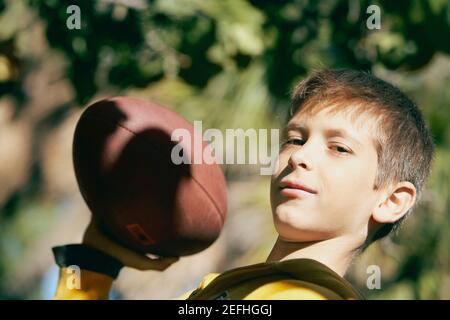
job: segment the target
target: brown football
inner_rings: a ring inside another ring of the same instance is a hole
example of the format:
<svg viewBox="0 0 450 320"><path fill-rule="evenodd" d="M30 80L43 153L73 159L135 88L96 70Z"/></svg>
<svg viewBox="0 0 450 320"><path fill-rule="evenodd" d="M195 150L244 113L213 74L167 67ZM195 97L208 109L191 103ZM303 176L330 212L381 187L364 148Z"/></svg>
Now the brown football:
<svg viewBox="0 0 450 320"><path fill-rule="evenodd" d="M163 256L181 256L193 254L205 249L217 239L223 226L227 210L227 192L226 183L221 167L217 164L174 164L171 157L173 147L180 142L183 154L193 160L194 141L171 141L172 131L179 128L187 129L194 138L194 128L189 122L170 109L149 101L126 97L114 97L99 101L89 106L80 117L75 130L73 145L73 157L75 173L81 193L104 233L122 245L141 253L150 253ZM200 148L203 149L208 145L202 141Z"/></svg>

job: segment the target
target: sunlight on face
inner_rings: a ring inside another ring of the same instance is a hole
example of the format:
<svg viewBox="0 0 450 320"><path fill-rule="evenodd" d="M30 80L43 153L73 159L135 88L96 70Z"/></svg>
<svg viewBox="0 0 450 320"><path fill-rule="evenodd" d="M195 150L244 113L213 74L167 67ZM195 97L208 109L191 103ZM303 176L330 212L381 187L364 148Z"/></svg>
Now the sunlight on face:
<svg viewBox="0 0 450 320"><path fill-rule="evenodd" d="M330 115L325 109L314 115L307 116L299 112L290 120L285 129L284 141L279 153L277 169L272 176L271 187L271 204L275 226L281 238L291 241L316 241L356 232L364 232L376 201L376 193L373 188L377 169L377 151L368 126L359 126L341 113Z"/></svg>

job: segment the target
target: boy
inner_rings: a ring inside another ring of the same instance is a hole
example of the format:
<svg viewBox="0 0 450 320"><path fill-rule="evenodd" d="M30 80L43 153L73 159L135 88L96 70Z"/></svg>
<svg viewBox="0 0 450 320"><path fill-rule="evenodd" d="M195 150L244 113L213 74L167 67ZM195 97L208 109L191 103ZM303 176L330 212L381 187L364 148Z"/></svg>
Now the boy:
<svg viewBox="0 0 450 320"><path fill-rule="evenodd" d="M221 274L208 274L196 289L181 297L192 299L362 299L361 295L343 278L353 259L370 244L394 231L413 209L421 194L426 180L430 173L434 150L433 140L417 106L395 87L367 73L345 69L331 70L324 69L313 73L295 87L288 121L285 127L277 165L271 181L271 203L274 224L279 236L266 262L227 271ZM56 299L105 299L114 279L123 265L143 270L164 270L178 259L151 259L123 248L102 235L93 220L85 232L82 245L54 247L55 260L62 269L56 295ZM72 290L66 287L67 274L63 269L73 264L82 267L80 290Z"/></svg>

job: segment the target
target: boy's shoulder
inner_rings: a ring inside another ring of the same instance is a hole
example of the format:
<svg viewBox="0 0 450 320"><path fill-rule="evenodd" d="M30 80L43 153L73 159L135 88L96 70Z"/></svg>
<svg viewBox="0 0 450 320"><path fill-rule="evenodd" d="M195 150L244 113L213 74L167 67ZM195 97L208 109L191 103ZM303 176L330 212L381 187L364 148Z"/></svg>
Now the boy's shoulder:
<svg viewBox="0 0 450 320"><path fill-rule="evenodd" d="M205 276L197 288L181 297L183 298L199 300L210 299L266 299L270 300L283 299L313 300L320 299L364 299L362 295L346 280L329 268L321 263L311 259L294 259L285 261L261 263L233 269L220 274L212 273Z"/></svg>

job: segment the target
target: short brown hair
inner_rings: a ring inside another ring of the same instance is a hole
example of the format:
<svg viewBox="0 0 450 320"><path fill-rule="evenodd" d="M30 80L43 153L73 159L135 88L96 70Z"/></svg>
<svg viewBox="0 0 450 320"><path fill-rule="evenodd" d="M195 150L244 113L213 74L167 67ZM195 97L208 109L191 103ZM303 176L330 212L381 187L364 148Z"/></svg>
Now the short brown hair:
<svg viewBox="0 0 450 320"><path fill-rule="evenodd" d="M386 236L397 229L404 220L415 208L421 196L426 180L430 174L434 153L434 144L432 136L417 105L396 87L367 72L347 69L323 69L315 71L297 85L293 90L288 121L300 110L313 114L328 107L332 113L343 112L348 112L354 121L371 119L372 121L359 121L364 125L372 124L374 131L374 142L377 150L378 160L377 176L374 182L374 188L386 187L391 183L402 181L409 181L414 185L417 191L416 203L398 222L385 224L372 235L366 246L375 241Z"/></svg>

